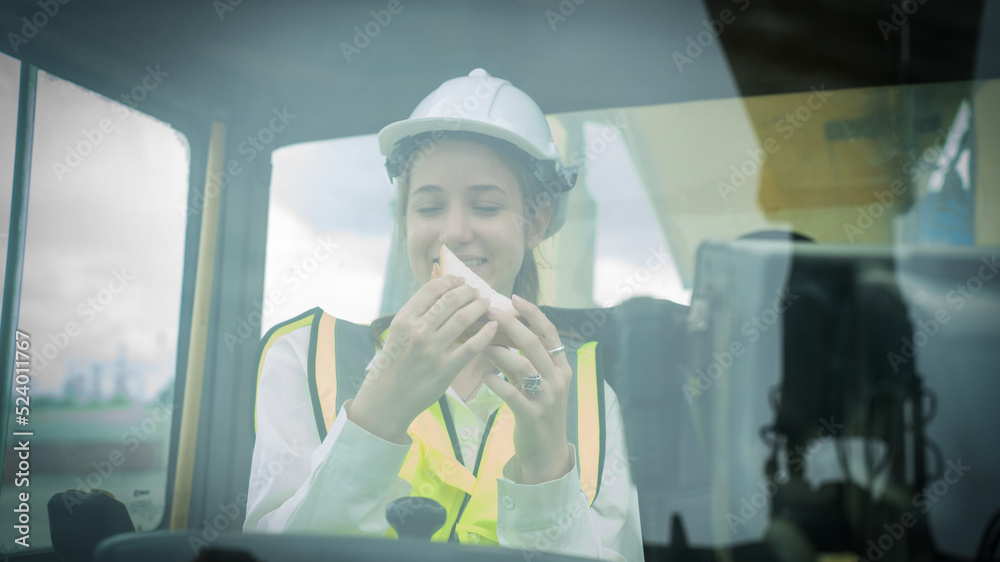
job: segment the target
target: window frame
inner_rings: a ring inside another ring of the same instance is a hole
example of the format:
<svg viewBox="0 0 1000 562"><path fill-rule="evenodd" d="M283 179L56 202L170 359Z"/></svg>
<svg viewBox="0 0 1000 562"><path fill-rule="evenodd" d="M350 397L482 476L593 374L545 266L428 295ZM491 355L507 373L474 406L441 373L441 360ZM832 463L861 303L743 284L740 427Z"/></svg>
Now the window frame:
<svg viewBox="0 0 1000 562"><path fill-rule="evenodd" d="M44 69L23 58L8 55L20 62L17 139L15 144L14 173L5 278L0 325L0 358L3 362L2 377L6 389L13 380L14 332L18 327L30 188L37 79L38 72ZM190 333L194 306L194 291L201 234L201 215L189 213L185 219L176 359L174 375L174 404L166 462L165 505L160 523L154 530L169 529L173 510L173 501L179 443L179 431L184 415L184 398L191 337L180 337ZM163 113L131 108L136 111L170 125L176 131L185 137L189 148L189 165L187 193L188 210L194 205L197 195L196 187L201 187L206 174L209 130L204 120L188 112L170 114L174 119L166 120ZM54 549L50 547L3 554L10 559L53 559ZM113 99L109 93L53 73L61 79L97 94ZM5 415L0 421L5 448L10 442L10 420ZM49 498L32 498L34 510L43 509ZM0 455L0 473L4 470L4 458Z"/></svg>

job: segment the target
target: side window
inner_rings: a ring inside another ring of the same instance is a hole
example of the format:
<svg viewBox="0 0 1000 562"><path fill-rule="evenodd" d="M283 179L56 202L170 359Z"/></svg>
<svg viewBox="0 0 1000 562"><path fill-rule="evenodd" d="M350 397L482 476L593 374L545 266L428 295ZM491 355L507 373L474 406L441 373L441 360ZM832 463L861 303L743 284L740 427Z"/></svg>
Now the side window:
<svg viewBox="0 0 1000 562"><path fill-rule="evenodd" d="M142 113L141 103L128 107L39 70L25 250L18 329L28 335L30 361L29 412L23 425L14 425L14 431L30 430L30 484L20 488L13 478L19 467L8 455L3 476L0 510L12 514L19 492L30 492L31 549L51 547L46 503L53 494L69 489L106 490L125 504L138 531L159 527L165 512L171 418L180 400L173 398L186 218L178 213L188 192L189 150L186 138L168 125ZM8 524L0 532L0 552L15 553L25 549L14 541L21 535ZM8 79L0 87L0 123L7 123L6 95ZM10 195L5 196L3 213L9 213Z"/></svg>
<svg viewBox="0 0 1000 562"><path fill-rule="evenodd" d="M583 127L585 143L577 153L577 160L586 162L588 186L600 211L596 218L596 233L594 299L596 305L604 307L614 306L634 296L649 296L685 304L690 302L691 289L684 287L672 254L657 219L647 190L638 174L625 136L629 125L624 112L612 110L591 112Z"/></svg>
<svg viewBox="0 0 1000 562"><path fill-rule="evenodd" d="M335 316L354 322L368 323L379 316L392 235L394 190L389 184L375 135L308 143L282 148L274 152L266 253L265 288L262 309L261 333L276 324L319 305ZM257 345L255 336L248 339L226 339L233 344Z"/></svg>
<svg viewBox="0 0 1000 562"><path fill-rule="evenodd" d="M20 61L0 53L0 292L3 288L6 267L7 241L9 226L16 137L19 85Z"/></svg>

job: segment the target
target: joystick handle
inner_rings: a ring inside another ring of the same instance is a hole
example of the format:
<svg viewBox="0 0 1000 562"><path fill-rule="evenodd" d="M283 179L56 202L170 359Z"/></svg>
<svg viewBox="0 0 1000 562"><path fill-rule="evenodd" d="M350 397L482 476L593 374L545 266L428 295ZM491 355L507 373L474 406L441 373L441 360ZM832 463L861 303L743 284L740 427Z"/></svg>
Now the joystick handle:
<svg viewBox="0 0 1000 562"><path fill-rule="evenodd" d="M429 542L434 534L444 525L447 515L446 511L441 504L434 500L426 497L409 496L397 499L390 503L386 509L386 519L401 539L423 540Z"/></svg>

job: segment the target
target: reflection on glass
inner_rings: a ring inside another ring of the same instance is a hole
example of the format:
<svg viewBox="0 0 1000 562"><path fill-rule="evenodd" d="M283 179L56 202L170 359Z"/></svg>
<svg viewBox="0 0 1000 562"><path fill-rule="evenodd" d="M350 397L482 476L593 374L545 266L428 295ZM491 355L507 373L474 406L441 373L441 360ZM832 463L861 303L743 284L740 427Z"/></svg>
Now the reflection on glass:
<svg viewBox="0 0 1000 562"><path fill-rule="evenodd" d="M995 158L997 81L832 90L819 85L805 92L590 111L548 117L563 155L583 169L565 228L540 247L543 302L566 307L613 306L640 294L687 304L696 278L697 252L707 240L730 240L762 231L794 231L815 240L815 256L851 256L877 251L886 272L896 266L893 304L914 322L945 317L920 353L919 373L926 388L938 398L936 416L925 420L926 434L944 462L963 459L989 475L1000 469L995 452L963 429L974 414L984 428L997 425L987 376L996 324L994 254L973 255L998 243ZM640 496L647 543L666 543L671 513L682 513L692 544L724 546L762 539L770 528L772 501L778 481L767 474L768 464L805 465L809 485L851 485L880 496L891 481L870 467L899 444L880 435L842 429L842 416L813 420L824 429L802 436L803 447L771 460L773 433L765 431L777 416L775 390L783 380L784 310L796 300L779 291L789 272L762 264L738 245L703 282L716 315L730 323L688 329L688 308L677 312L676 340L660 341L671 355L659 363L655 344L627 348L632 367L617 383L648 393L666 387L669 397L651 403L671 416L643 446L671 463L654 465L656 493ZM391 266L392 197L373 136L289 148L276 154L263 329L318 304L335 315L366 324L379 315L384 286L395 283ZM979 533L995 506L969 479L936 502L926 518L941 547L971 556ZM898 260L891 253L903 246L917 246L922 259ZM324 234L344 243L321 261ZM276 294L295 304L267 312L266 302ZM719 347L706 347L697 331L713 330ZM797 326L809 326L806 306L796 309ZM911 496L901 505L915 513L925 505ZM714 275L729 280L723 291L710 285ZM975 518L974 525L962 527L963 514ZM830 302L833 311L851 304ZM961 265L944 266L953 256Z"/></svg>
<svg viewBox="0 0 1000 562"><path fill-rule="evenodd" d="M50 541L45 503L54 493L68 489L105 489L125 504L137 529L155 529L164 514L170 422L175 402L173 394L184 242L185 217L176 213L186 199L189 157L186 139L167 125L141 113L141 103L134 110L48 74L39 71L29 210L19 328L32 336L31 416L32 444L31 488L32 500L32 548L45 547ZM5 486L0 508L10 513L16 489ZM8 552L18 549L6 528L1 548ZM8 462L5 484L11 476Z"/></svg>

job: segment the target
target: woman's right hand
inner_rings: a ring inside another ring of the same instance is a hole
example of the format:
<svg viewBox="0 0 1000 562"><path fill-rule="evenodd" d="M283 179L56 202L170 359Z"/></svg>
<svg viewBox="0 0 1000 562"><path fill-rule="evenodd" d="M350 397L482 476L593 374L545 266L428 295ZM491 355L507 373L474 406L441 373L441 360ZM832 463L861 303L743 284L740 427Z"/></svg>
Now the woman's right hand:
<svg viewBox="0 0 1000 562"><path fill-rule="evenodd" d="M467 285L458 277L447 275L427 282L409 299L392 320L386 340L377 358L348 410L349 419L371 433L384 439L402 444L408 441L407 430L412 421L441 397L461 370L489 344L497 330L497 321L491 321L465 342L457 344L456 339L488 310L489 299L480 298L477 290Z"/></svg>

